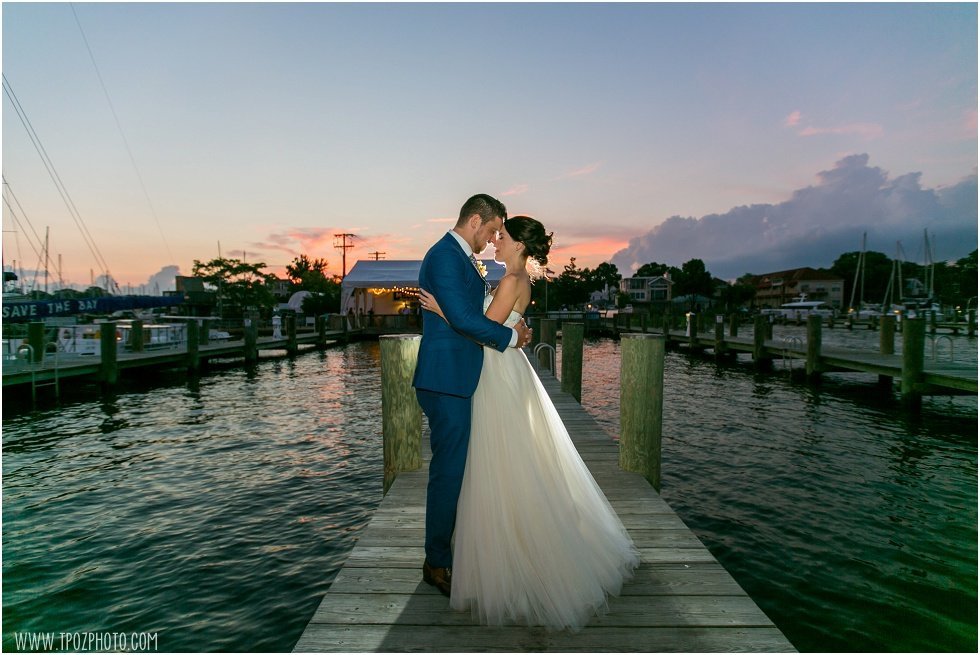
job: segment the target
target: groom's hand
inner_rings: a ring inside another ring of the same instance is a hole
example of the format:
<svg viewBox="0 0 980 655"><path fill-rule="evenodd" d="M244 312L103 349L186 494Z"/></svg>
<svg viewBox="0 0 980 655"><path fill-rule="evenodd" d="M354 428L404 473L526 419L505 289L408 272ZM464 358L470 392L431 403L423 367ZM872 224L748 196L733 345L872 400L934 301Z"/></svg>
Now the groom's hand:
<svg viewBox="0 0 980 655"><path fill-rule="evenodd" d="M527 326L523 318L513 327L518 332L518 337L516 347L522 348L528 345L531 341L533 330Z"/></svg>

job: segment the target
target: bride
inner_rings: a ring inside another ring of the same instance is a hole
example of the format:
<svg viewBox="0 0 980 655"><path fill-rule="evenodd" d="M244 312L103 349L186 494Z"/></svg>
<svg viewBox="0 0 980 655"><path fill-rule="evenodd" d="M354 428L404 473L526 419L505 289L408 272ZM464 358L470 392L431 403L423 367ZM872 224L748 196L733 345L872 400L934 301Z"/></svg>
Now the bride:
<svg viewBox="0 0 980 655"><path fill-rule="evenodd" d="M617 594L639 562L638 551L575 448L555 408L522 350L511 348L502 353L485 347L482 374L473 398L473 422L462 488L457 508L450 607L460 610L469 609L482 623L494 625L513 622L559 628L581 629L606 603L606 594ZM496 290L484 299L485 316L508 326L516 324L531 301L531 278L540 276L553 240L537 220L520 215L507 220L495 241L496 259L508 268ZM423 289L420 294L423 307L444 317L434 298Z"/></svg>

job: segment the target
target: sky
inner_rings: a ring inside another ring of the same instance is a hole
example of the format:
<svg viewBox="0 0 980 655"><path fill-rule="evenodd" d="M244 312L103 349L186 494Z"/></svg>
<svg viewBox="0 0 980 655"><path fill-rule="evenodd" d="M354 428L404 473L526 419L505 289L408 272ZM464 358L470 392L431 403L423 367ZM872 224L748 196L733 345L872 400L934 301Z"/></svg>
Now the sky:
<svg viewBox="0 0 980 655"><path fill-rule="evenodd" d="M511 215L533 215L555 234L550 269L612 261L624 275L651 261L678 266L697 257L720 279L803 266L827 267L843 252L859 250L864 233L870 250L923 259L923 231L929 231L936 260L956 260L977 248L977 4L952 4L507 4L2 3L3 264L33 279L47 230L53 271L60 255L62 279L85 288L107 268L122 289L172 289L174 274L190 275L194 261L223 256L264 263L278 275L299 254L328 259L330 272L342 272L336 234L353 234L346 269L360 258L418 259L453 223L464 200L477 192L500 197Z"/></svg>

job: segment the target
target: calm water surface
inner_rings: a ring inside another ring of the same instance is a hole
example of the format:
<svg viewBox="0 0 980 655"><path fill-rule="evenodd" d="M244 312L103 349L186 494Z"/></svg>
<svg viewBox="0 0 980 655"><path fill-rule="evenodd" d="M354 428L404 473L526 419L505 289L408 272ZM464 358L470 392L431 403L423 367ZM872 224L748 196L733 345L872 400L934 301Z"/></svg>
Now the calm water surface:
<svg viewBox="0 0 980 655"><path fill-rule="evenodd" d="M160 651L290 650L381 498L380 386L377 343L363 343L285 361L264 361L251 370L231 369L189 381L179 376L96 400L91 396L28 413L3 403L3 648L15 650L14 632L158 632ZM903 413L895 402L872 392L872 386L837 375L818 389L670 353L666 373L663 495L801 651L977 650L977 398L927 399L920 417ZM612 435L618 432L619 343L602 339L587 345L582 401ZM975 360L976 343L960 339Z"/></svg>

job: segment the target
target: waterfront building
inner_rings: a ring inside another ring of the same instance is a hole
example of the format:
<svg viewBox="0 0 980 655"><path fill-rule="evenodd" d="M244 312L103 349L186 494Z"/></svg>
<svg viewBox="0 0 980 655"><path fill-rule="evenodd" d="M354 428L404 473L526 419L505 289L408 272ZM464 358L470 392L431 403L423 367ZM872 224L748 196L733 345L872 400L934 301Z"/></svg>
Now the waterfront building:
<svg viewBox="0 0 980 655"><path fill-rule="evenodd" d="M620 282L620 291L630 297L633 304L644 304L667 303L671 301L671 292L672 282L667 275L652 277L624 277Z"/></svg>
<svg viewBox="0 0 980 655"><path fill-rule="evenodd" d="M412 314L417 312L418 304L418 280L422 260L359 260L352 267L341 284L341 313L384 315ZM494 288L505 273L505 266L489 259L480 259L486 270L486 281Z"/></svg>
<svg viewBox="0 0 980 655"><path fill-rule="evenodd" d="M844 280L825 270L804 267L788 270L768 273L752 276L750 284L756 287L755 305L762 308L777 308L802 296L811 301L822 301L834 308L841 309L844 303L843 294Z"/></svg>

